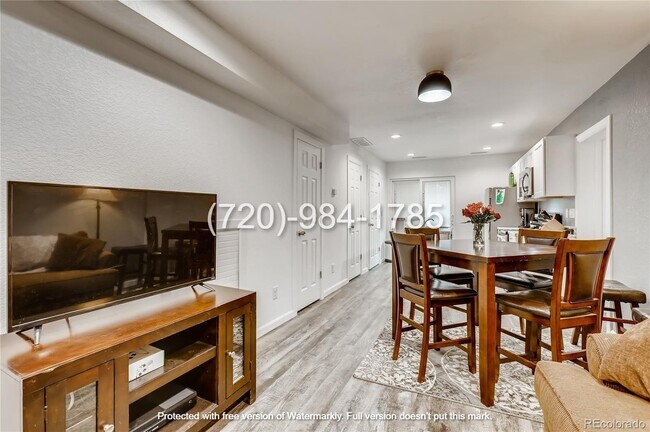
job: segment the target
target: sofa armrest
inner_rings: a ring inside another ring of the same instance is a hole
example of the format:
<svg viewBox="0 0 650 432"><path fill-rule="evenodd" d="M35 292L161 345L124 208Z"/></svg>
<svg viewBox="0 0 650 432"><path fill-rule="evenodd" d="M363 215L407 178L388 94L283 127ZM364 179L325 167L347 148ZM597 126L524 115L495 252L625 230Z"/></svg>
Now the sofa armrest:
<svg viewBox="0 0 650 432"><path fill-rule="evenodd" d="M98 264L97 268L101 269L106 268L114 267L117 263L117 259L116 255L111 252L107 251L102 251L98 258Z"/></svg>
<svg viewBox="0 0 650 432"><path fill-rule="evenodd" d="M587 340L587 358L589 371L593 377L599 381L604 385L613 389L627 393L630 392L625 387L615 382L603 381L599 380L599 374L602 360L606 353L619 339L621 335L610 333L596 333L594 334L589 334Z"/></svg>
<svg viewBox="0 0 650 432"><path fill-rule="evenodd" d="M589 371L594 378L598 379L601 363L605 354L618 339L620 335L609 333L596 333L588 335L586 348Z"/></svg>

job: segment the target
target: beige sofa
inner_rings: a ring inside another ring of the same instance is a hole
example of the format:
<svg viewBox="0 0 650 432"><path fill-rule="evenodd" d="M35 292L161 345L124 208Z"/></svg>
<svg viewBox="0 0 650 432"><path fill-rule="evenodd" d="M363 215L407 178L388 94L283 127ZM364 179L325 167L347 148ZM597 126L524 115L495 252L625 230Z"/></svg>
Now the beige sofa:
<svg viewBox="0 0 650 432"><path fill-rule="evenodd" d="M545 361L538 363L535 374L535 388L544 416L545 431L558 432L587 431L604 430L611 431L650 430L650 401L630 393L617 384L600 381L598 376L602 359L605 353L621 335L604 333L589 335L587 342L587 354L589 370L570 364Z"/></svg>

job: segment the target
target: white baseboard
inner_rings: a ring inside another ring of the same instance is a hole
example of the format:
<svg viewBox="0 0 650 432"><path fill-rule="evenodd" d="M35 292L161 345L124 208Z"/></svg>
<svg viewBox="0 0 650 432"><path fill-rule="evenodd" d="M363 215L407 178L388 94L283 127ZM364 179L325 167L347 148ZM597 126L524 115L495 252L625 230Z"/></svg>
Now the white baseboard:
<svg viewBox="0 0 650 432"><path fill-rule="evenodd" d="M297 312L295 310L291 310L286 313L282 315L268 323L262 326L257 328L257 336L258 338L282 325L297 316Z"/></svg>
<svg viewBox="0 0 650 432"><path fill-rule="evenodd" d="M346 278L329 287L324 290L322 295L321 300L333 293L344 286L350 281Z"/></svg>
<svg viewBox="0 0 650 432"><path fill-rule="evenodd" d="M366 267L361 270L361 275L363 275L367 273L368 273L369 270L368 267Z"/></svg>

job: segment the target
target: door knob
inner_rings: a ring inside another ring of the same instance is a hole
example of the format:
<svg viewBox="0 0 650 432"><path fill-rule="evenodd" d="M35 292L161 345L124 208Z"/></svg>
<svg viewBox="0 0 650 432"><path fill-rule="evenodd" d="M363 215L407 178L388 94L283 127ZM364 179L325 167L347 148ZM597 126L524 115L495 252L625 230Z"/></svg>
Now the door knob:
<svg viewBox="0 0 650 432"><path fill-rule="evenodd" d="M298 236L302 236L306 235L306 232L304 231L298 231L297 234Z"/></svg>
<svg viewBox="0 0 650 432"><path fill-rule="evenodd" d="M234 359L236 355L237 354L233 351L229 351L231 352L227 352L227 353L230 357Z"/></svg>

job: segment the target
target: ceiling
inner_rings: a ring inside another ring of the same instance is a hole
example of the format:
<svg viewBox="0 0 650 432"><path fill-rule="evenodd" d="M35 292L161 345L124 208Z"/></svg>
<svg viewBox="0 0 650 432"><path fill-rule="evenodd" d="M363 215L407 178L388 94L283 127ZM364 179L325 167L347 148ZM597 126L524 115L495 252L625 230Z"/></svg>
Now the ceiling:
<svg viewBox="0 0 650 432"><path fill-rule="evenodd" d="M435 158L462 156L491 147L490 154L525 150L550 131L639 52L650 43L650 2L292 2L194 1L194 5L232 35L278 68L299 85L349 121L351 137L364 136L375 145L370 150L386 161L406 160L408 153ZM426 71L442 68L452 81L454 95L446 101L426 105L417 100L417 87ZM498 120L506 125L497 129L489 126ZM389 137L396 133L403 137L396 140Z"/></svg>

